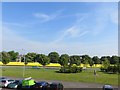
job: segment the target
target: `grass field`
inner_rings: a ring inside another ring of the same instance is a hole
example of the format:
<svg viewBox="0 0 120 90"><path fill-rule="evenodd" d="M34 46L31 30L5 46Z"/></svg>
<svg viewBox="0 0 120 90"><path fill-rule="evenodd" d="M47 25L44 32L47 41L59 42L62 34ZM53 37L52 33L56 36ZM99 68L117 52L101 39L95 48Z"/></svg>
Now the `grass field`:
<svg viewBox="0 0 120 90"><path fill-rule="evenodd" d="M80 73L74 74L63 74L55 72L59 70L55 69L48 69L42 68L38 69L26 68L25 71L25 77L29 77L30 76L36 79L47 80L58 80L63 81L78 82L94 83L106 84L117 85L118 85L118 75L116 74L108 74L101 72L100 71L98 68L91 68L93 69L88 68L90 69L84 71ZM19 67L14 68L13 66L13 68L11 67L9 68L8 66L7 68L3 68L2 71L2 75L5 76L18 77L22 78L23 73L23 69ZM93 71L95 69L97 70L97 76L94 76Z"/></svg>

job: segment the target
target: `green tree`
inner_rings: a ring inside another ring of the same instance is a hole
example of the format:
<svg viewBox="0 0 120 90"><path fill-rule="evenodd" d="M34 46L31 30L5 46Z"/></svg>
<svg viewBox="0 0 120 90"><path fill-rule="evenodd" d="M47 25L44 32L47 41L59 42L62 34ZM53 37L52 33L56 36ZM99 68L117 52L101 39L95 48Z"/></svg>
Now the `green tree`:
<svg viewBox="0 0 120 90"><path fill-rule="evenodd" d="M58 63L59 58L59 54L56 52L52 52L48 54L49 59L50 57L50 62L53 63Z"/></svg>
<svg viewBox="0 0 120 90"><path fill-rule="evenodd" d="M91 59L88 61L90 66L92 67L94 65L94 61Z"/></svg>
<svg viewBox="0 0 120 90"><path fill-rule="evenodd" d="M10 51L8 52L10 56L10 61L16 61L17 57L18 57L19 53L14 51Z"/></svg>
<svg viewBox="0 0 120 90"><path fill-rule="evenodd" d="M100 58L99 60L98 56L94 56L92 59L95 65L98 64L100 64Z"/></svg>
<svg viewBox="0 0 120 90"><path fill-rule="evenodd" d="M61 66L67 66L69 62L69 55L67 54L62 54L60 57L60 58L58 62Z"/></svg>
<svg viewBox="0 0 120 90"><path fill-rule="evenodd" d="M110 64L112 64L117 65L119 62L119 57L117 56L112 56L110 59Z"/></svg>
<svg viewBox="0 0 120 90"><path fill-rule="evenodd" d="M84 65L85 67L88 63L89 65L89 60L92 58L88 55L82 55L82 62Z"/></svg>
<svg viewBox="0 0 120 90"><path fill-rule="evenodd" d="M36 58L37 62L43 65L44 66L50 63L50 61L49 57L43 54L37 54Z"/></svg>
<svg viewBox="0 0 120 90"><path fill-rule="evenodd" d="M36 62L36 53L32 52L33 53L27 53L27 55L25 55L25 58L27 62Z"/></svg>
<svg viewBox="0 0 120 90"><path fill-rule="evenodd" d="M0 61L2 61L2 52L0 52Z"/></svg>
<svg viewBox="0 0 120 90"><path fill-rule="evenodd" d="M105 70L106 69L110 66L110 60L109 62L108 58L104 58L103 62L102 60L102 64Z"/></svg>
<svg viewBox="0 0 120 90"><path fill-rule="evenodd" d="M2 54L2 63L5 65L9 63L10 61L10 55L6 52L3 51Z"/></svg>
<svg viewBox="0 0 120 90"><path fill-rule="evenodd" d="M70 65L76 64L78 67L81 63L80 58L80 56L74 55L72 56L70 56Z"/></svg>

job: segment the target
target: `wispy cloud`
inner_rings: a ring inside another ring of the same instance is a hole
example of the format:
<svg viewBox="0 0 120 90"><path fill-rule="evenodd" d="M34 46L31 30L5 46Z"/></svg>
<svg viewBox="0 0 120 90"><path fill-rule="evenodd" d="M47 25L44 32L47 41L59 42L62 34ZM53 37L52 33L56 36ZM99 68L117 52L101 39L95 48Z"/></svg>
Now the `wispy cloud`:
<svg viewBox="0 0 120 90"><path fill-rule="evenodd" d="M45 20L49 20L50 18L50 16L46 14L40 13L36 13L33 15L37 18L44 19Z"/></svg>
<svg viewBox="0 0 120 90"><path fill-rule="evenodd" d="M67 38L79 38L87 34L89 32L85 30L84 30L81 28L74 25L74 26L71 27L67 29L62 32L60 37L55 41L58 42L59 42Z"/></svg>
<svg viewBox="0 0 120 90"><path fill-rule="evenodd" d="M40 13L36 13L32 14L35 15L33 16L41 20L42 23L50 21L56 19L63 11L64 10L60 10L56 11L57 12L50 14Z"/></svg>
<svg viewBox="0 0 120 90"><path fill-rule="evenodd" d="M73 14L75 15L71 15L77 18L76 19L74 23L73 21L73 25L69 26L68 28L64 28L61 33L60 31L59 33L59 37L55 39L57 40L54 41L54 43L59 43L67 38L81 38L90 32L84 28L83 22L86 18L86 14Z"/></svg>

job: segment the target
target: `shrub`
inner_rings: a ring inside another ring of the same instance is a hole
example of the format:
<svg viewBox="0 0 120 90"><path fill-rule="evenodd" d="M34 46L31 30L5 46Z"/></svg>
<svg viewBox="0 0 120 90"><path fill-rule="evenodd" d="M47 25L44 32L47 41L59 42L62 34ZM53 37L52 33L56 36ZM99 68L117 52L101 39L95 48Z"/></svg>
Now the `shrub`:
<svg viewBox="0 0 120 90"><path fill-rule="evenodd" d="M70 66L72 67L66 66L62 67L61 68L59 71L61 73L78 73L82 72L82 67L72 66L74 67Z"/></svg>
<svg viewBox="0 0 120 90"><path fill-rule="evenodd" d="M119 70L118 66L114 65L115 66L108 66L108 68L107 69L103 67L102 67L99 69L103 72L111 73L115 73L119 72Z"/></svg>
<svg viewBox="0 0 120 90"><path fill-rule="evenodd" d="M100 70L103 72L107 70L103 67L100 67Z"/></svg>

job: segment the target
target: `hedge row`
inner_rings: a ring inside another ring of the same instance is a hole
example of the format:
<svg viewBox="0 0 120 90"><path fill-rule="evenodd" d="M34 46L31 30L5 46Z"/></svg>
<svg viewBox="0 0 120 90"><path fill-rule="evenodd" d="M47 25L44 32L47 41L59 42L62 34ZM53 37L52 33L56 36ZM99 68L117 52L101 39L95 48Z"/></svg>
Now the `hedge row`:
<svg viewBox="0 0 120 90"><path fill-rule="evenodd" d="M58 71L61 73L78 73L82 72L82 67L72 66L74 67L65 66L64 67L60 67L62 68Z"/></svg>
<svg viewBox="0 0 120 90"><path fill-rule="evenodd" d="M109 66L106 68L102 67L100 68L102 72L113 73L120 73L120 66L119 66L113 65L115 66Z"/></svg>

